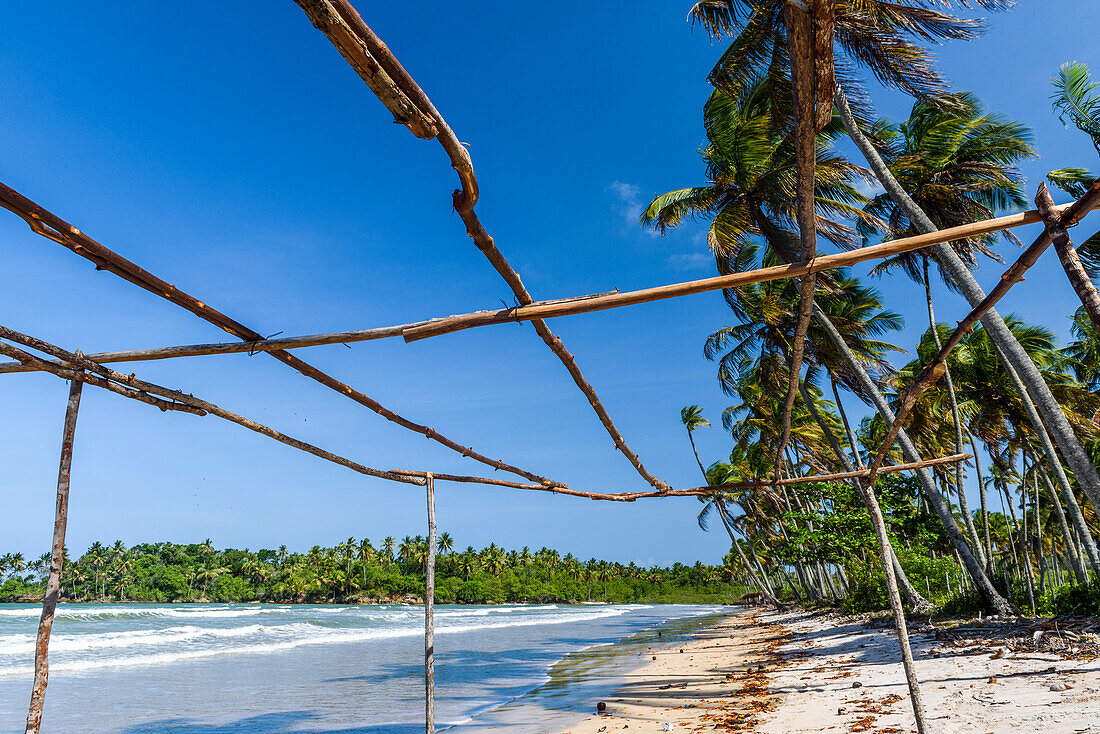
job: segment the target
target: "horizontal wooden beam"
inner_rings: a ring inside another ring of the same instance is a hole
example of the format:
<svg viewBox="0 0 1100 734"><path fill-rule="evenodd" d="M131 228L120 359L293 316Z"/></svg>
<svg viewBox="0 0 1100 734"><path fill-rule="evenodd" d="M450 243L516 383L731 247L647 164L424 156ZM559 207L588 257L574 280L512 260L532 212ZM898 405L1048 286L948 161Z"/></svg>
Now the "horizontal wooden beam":
<svg viewBox="0 0 1100 734"><path fill-rule="evenodd" d="M631 502L641 499L687 496L706 496L717 492L838 481L867 476L872 469L864 468L858 470L825 475L815 475L768 481L754 481L663 491L629 492L593 492L562 487L549 487L537 484L526 484L485 478L432 473L435 480L469 483L487 484L512 488L540 491L601 501ZM952 455L880 468L877 473L895 473L960 462L972 458L972 454L960 453ZM392 474L421 478L426 478L426 473L421 471L391 470Z"/></svg>
<svg viewBox="0 0 1100 734"><path fill-rule="evenodd" d="M98 363L112 363L150 361L183 357L266 352L335 344L347 344L401 336L408 329L429 324L431 319L407 324L360 330L287 337L240 342L224 342L184 345L135 350L95 353L84 355ZM36 371L40 368L15 362L1 362L0 373ZM541 303L563 303L617 294L616 290L604 293L546 301ZM60 366L60 361L52 363Z"/></svg>
<svg viewBox="0 0 1100 734"><path fill-rule="evenodd" d="M177 410L202 416L213 415L237 424L287 445L365 475L410 484L425 484L424 476L373 469L280 432L265 425L226 410L210 402L185 393L141 380L132 374L127 375L116 372L79 353L70 352L50 343L7 328L0 325L0 337L56 357L66 366L57 366L0 341L0 352L27 363L40 362L41 369L64 379L81 381L166 410Z"/></svg>
<svg viewBox="0 0 1100 734"><path fill-rule="evenodd" d="M790 277L846 266L917 250L935 244L1041 222L1038 211L1030 211L892 241L851 251L817 258L809 265L783 265L622 293L618 291L535 302L518 308L481 311L384 327L240 342L196 344L90 354L89 358L100 363L147 361L181 357L239 353L274 352L313 346L353 343L402 336L409 342L473 327L587 313ZM0 363L0 373L34 371L36 367L10 362ZM1068 204L1056 208L1060 213L1069 208Z"/></svg>
<svg viewBox="0 0 1100 734"><path fill-rule="evenodd" d="M886 258L934 245L1040 222L1042 217L1035 209L1025 212L949 228L932 233L897 239L871 246L817 258L808 263L798 263L771 267L563 303L542 302L510 309L486 311L435 319L428 323L406 329L403 333L405 341L409 342L484 325L549 318L593 312L798 276L856 264L864 261ZM1071 205L1057 207L1062 212Z"/></svg>

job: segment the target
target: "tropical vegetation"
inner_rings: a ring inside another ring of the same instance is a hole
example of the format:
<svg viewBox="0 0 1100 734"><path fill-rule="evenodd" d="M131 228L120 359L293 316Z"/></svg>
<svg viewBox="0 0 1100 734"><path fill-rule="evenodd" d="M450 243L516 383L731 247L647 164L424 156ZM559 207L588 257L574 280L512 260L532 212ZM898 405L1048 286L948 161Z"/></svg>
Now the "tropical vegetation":
<svg viewBox="0 0 1100 734"><path fill-rule="evenodd" d="M423 601L427 545L423 536L401 538L387 537L375 543L366 538L349 538L330 547L315 546L304 552L291 552L285 545L275 549L216 549L209 539L196 544L143 543L128 547L119 540L110 546L96 541L78 558L64 560L61 596L68 601L107 602L204 602L353 603ZM479 550L469 547L458 551L450 533L439 535L435 600L440 603L569 603L573 602L728 603L740 597L746 590L733 579L730 568L703 564L642 567L593 559L585 560L547 548L507 550L493 543ZM29 561L19 552L0 555L0 600L41 599L50 560L48 553Z"/></svg>
<svg viewBox="0 0 1100 734"><path fill-rule="evenodd" d="M990 309L948 357L942 377L921 398L887 453L889 464L967 453L971 458L899 475L882 475L873 489L853 481L766 486L769 480L854 471L871 463L895 417L906 389L954 330L936 319L936 281L976 306L986 297L973 274L982 264L1003 262L1001 242L1017 242L1013 235L979 234L880 261L870 275L879 282L904 274L924 289L928 324L908 350L898 344L904 323L878 288L843 270L818 273L810 329L798 328L802 288L796 278L726 289L730 320L703 340L703 356L715 362L718 383L731 402L719 415L731 442L729 457L708 463L700 457L695 435L712 425L704 407L689 404L681 414L695 462L714 494L703 498L698 522L705 530L716 516L732 542L726 566L765 598L837 603L851 609L886 608L894 592L914 611L939 607L1005 613L1100 608L1100 556L1096 544L1100 503L1100 297L1092 280L1100 269L1100 236L1085 233L1078 244L1054 238L1058 256L1083 307L1070 317L1071 343L1059 346L1051 329ZM1036 156L1029 126L988 109L976 92L949 89L924 44L977 38L985 21L952 14L959 9L1007 10L1012 3L999 0L818 2L831 12L835 76L817 96L834 102L832 117L818 115L813 199L818 236L843 250L966 224L1028 208L1027 184L1019 165ZM639 223L665 233L690 221L701 222L719 274L798 261L802 248L796 203L799 181L786 1L778 0L706 0L695 4L689 17L725 46L708 77L713 87L702 107L702 181L655 196ZM1084 64L1069 61L1052 78L1052 108L1072 133L1084 132L1100 154L1100 89ZM878 84L914 98L899 121L877 115L862 69ZM1086 165L1048 172L1045 180L1077 198L1087 191L1093 179ZM888 550L898 589L890 590L880 555ZM800 393L787 418L788 384ZM744 482L760 482L756 489L721 487Z"/></svg>

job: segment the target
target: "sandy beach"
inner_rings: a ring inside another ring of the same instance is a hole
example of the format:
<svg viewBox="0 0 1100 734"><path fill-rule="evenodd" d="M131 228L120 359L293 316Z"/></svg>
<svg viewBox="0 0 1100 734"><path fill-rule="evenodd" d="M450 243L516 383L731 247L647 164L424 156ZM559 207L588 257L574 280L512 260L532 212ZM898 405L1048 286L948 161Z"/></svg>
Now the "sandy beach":
<svg viewBox="0 0 1100 734"><path fill-rule="evenodd" d="M577 714L578 721L559 734L598 734L610 732L713 731L789 734L816 732L914 732L915 727L892 628L884 619L857 619L801 612L780 614L755 608L701 632L681 648L649 651L646 663L620 690L608 692L604 714ZM911 638L931 731L947 733L1048 732L1052 734L1100 733L1100 660L1093 637L1053 624L1029 621L913 624Z"/></svg>

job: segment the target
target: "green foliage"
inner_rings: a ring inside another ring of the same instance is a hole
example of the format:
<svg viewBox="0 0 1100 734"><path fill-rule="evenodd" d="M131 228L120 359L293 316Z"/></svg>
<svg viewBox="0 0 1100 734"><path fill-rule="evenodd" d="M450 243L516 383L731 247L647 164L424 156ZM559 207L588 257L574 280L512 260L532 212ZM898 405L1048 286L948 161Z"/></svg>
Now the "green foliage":
<svg viewBox="0 0 1100 734"><path fill-rule="evenodd" d="M425 538L384 539L377 550L369 540L350 538L330 548L315 546L305 553L290 553L284 546L277 550L215 549L209 540L199 544L145 543L127 549L120 541L109 547L96 541L79 559L66 561L62 577L62 597L75 601L88 601L347 602L421 600L424 594ZM728 582L726 568L703 565L643 568L593 559L585 562L550 549L509 551L493 544L484 549L455 552L450 534L440 535L435 598L440 603L486 603L606 601L616 603L650 602L721 603L735 600L746 590ZM0 556L0 600L43 594L49 557L26 563L20 553Z"/></svg>
<svg viewBox="0 0 1100 734"><path fill-rule="evenodd" d="M853 614L871 612L890 608L886 589L884 573L878 564L862 563L857 563L847 567L848 578L851 585L849 593L841 602L840 606L844 612Z"/></svg>

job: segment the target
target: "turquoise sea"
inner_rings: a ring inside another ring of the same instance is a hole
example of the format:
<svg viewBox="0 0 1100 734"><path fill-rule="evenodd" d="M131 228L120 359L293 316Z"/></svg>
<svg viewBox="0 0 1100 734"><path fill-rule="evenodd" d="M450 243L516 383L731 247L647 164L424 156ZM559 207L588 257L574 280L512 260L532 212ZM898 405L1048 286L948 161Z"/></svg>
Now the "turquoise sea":
<svg viewBox="0 0 1100 734"><path fill-rule="evenodd" d="M62 734L337 734L406 734L423 731L423 609L414 605L367 606L223 604L200 605L70 604L60 606L51 643L51 671L42 732ZM699 626L731 612L723 607L684 605L508 605L500 606L439 606L436 612L437 723L456 732L545 732L593 711L594 701L609 694L621 677L642 662L647 648L675 645ZM40 609L32 605L0 605L0 732L22 732L33 666L33 641Z"/></svg>

